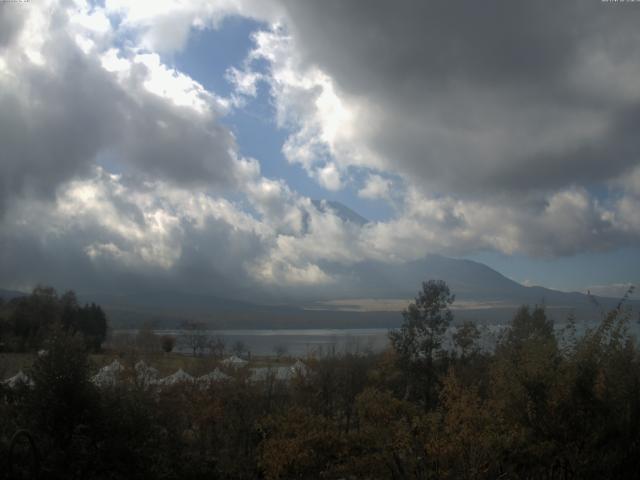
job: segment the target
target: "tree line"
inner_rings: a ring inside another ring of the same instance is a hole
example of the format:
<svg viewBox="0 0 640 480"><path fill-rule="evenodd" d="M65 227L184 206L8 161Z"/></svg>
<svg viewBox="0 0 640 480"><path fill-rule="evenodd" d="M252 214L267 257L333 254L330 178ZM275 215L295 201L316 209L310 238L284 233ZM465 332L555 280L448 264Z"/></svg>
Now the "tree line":
<svg viewBox="0 0 640 480"><path fill-rule="evenodd" d="M4 351L17 352L36 351L42 349L53 327L58 325L66 332L72 335L77 334L82 335L86 348L94 352L99 351L107 333L107 318L102 308L94 303L80 305L75 292L70 290L59 296L53 287L37 286L30 295L14 298L6 302L0 301L0 345Z"/></svg>
<svg viewBox="0 0 640 480"><path fill-rule="evenodd" d="M0 390L0 454L7 457L9 437L21 427L31 432L40 452L42 478L289 479L635 479L640 465L640 351L628 328L634 319L622 302L583 335L576 334L578 320L570 318L567 327L558 331L543 307L521 307L490 351L479 348L479 335L473 324L458 325L454 334L455 349L444 348L444 334L454 319L449 307L455 299L443 281L425 281L416 300L403 312L403 327L390 332L390 349L378 354L329 356L306 359L309 372L285 383L268 378L261 382L250 382L248 369L237 369L230 378L203 389L189 382L156 390L130 382L99 390L89 381L92 369L83 341L66 330L54 328L46 341L48 354L38 357L30 373L36 385L30 388ZM34 468L25 460L22 469Z"/></svg>

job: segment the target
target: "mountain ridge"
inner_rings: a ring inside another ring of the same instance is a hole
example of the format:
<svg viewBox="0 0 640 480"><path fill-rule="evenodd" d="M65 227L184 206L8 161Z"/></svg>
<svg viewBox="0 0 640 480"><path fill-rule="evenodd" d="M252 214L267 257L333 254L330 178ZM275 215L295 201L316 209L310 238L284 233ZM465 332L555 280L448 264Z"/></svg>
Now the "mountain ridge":
<svg viewBox="0 0 640 480"><path fill-rule="evenodd" d="M540 286L524 286L483 263L467 259L457 259L434 254L413 261L393 264L378 261L366 261L342 268L338 273L349 277L348 286L339 294L326 299L285 303L274 302L270 304L192 292L143 290L124 294L77 292L81 303L95 302L103 306L117 328L132 328L146 321L170 327L178 325L183 320L194 319L225 328L342 328L396 326L401 320L401 308L396 311L384 310L348 311L326 300L342 300L343 305L352 299L396 299L398 304L415 297L423 281L437 279L445 280L458 301L453 306L457 318L500 323L508 321L519 305L543 305L559 319L573 313L576 317L591 320L597 319L603 310L614 308L621 299L587 295L576 292L563 292ZM636 310L640 310L640 301L631 298L628 303ZM0 298L4 292L15 297L24 293L8 290L0 290ZM600 310L594 306L600 304Z"/></svg>

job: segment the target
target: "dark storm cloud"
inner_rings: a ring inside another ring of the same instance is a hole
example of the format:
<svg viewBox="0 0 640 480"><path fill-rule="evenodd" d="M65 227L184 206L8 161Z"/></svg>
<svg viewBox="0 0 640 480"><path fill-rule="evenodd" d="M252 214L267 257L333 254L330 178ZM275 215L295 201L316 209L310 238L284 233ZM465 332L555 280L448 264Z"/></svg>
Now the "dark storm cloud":
<svg viewBox="0 0 640 480"><path fill-rule="evenodd" d="M106 153L123 165L148 175L184 184L205 184L215 188L232 187L236 179L231 151L235 148L235 141L227 129L218 125L215 116L198 115L189 108L178 106L147 91L142 85L149 73L144 65L135 64L126 84L119 83L115 75L104 70L97 55L85 55L71 38L66 15L58 9L51 17L50 31L41 32L44 43L42 49L43 65L31 63L17 47L6 57L10 75L5 76L0 97L0 214L6 201L25 193L51 197L58 185L76 175L83 175L101 153ZM18 17L3 16L3 23L19 22Z"/></svg>
<svg viewBox="0 0 640 480"><path fill-rule="evenodd" d="M347 1L331 0L320 2L286 0L290 28L306 62L322 67L345 93L374 102L381 126L369 132L366 140L386 161L389 169L396 169L433 189L451 190L460 195L475 195L526 188L547 190L574 183L586 185L619 175L638 163L640 148L635 111L640 107L639 89L623 93L640 72L640 39L637 26L640 19L638 4L617 5L593 1L407 1L391 2L380 0Z"/></svg>

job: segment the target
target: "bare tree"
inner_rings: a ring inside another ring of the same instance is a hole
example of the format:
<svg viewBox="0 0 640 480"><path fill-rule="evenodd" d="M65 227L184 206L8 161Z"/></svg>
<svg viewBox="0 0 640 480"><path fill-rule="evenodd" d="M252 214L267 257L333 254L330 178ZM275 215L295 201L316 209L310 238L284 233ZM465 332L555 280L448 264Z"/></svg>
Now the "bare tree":
<svg viewBox="0 0 640 480"><path fill-rule="evenodd" d="M146 353L150 353L157 352L160 347L160 339L158 335L154 333L153 329L153 325L150 321L145 321L137 333L135 341L137 348L141 351Z"/></svg>
<svg viewBox="0 0 640 480"><path fill-rule="evenodd" d="M283 344L279 344L274 346L273 350L275 354L279 361L284 355L285 355L289 352L288 351L287 347Z"/></svg>
<svg viewBox="0 0 640 480"><path fill-rule="evenodd" d="M207 343L207 347L210 355L217 359L222 358L226 349L226 345L224 341L219 337L214 338L209 338Z"/></svg>
<svg viewBox="0 0 640 480"><path fill-rule="evenodd" d="M168 335L163 335L161 338L161 346L162 350L166 353L170 353L174 348L176 343L176 339L174 336Z"/></svg>
<svg viewBox="0 0 640 480"><path fill-rule="evenodd" d="M192 350L192 355L195 356L203 352L207 345L206 325L202 322L193 320L186 320L180 323L181 329L185 332L183 333L186 345Z"/></svg>
<svg viewBox="0 0 640 480"><path fill-rule="evenodd" d="M232 352L237 355L240 356L244 354L247 349L245 344L242 340L238 340L233 344L232 348Z"/></svg>

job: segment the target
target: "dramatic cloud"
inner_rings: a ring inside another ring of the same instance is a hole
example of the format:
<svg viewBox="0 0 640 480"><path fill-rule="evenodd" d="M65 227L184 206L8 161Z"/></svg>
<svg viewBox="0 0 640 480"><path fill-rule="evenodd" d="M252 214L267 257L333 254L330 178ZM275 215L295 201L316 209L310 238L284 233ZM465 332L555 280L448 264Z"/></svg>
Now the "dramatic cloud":
<svg viewBox="0 0 640 480"><path fill-rule="evenodd" d="M162 65L157 55L100 48L109 41L109 22L103 15L101 24L86 10L66 9L61 6L43 5L21 6L28 14L20 12L14 21L23 21L20 45L4 51L0 56L0 143L3 149L0 167L0 207L9 199L26 193L51 196L60 183L86 171L96 161L107 158L113 163L183 184L206 184L213 188L232 187L243 170L234 153L235 140L229 131L217 123L217 118L223 113L224 103L191 79ZM7 8L2 8L3 22L8 24L13 18Z"/></svg>
<svg viewBox="0 0 640 480"><path fill-rule="evenodd" d="M389 198L391 186L392 185L391 181L380 176L381 175L370 174L367 178L365 184L361 190L359 190L358 195L363 198L371 199L382 198Z"/></svg>
<svg viewBox="0 0 640 480"><path fill-rule="evenodd" d="M97 291L120 291L142 284L151 289L178 289L243 298L330 298L367 294L371 264L402 266L433 253L461 256L482 250L547 258L637 245L640 240L640 39L640 7L597 2L351 1L154 1L107 0L96 6L80 0L64 2L49 1L0 5L0 285L22 287L39 281ZM358 202L388 202L391 218L369 222L339 204L311 199L307 191L295 191L291 177L263 177L265 157L243 157L234 132L234 114L258 101L273 107L273 125L283 133L282 162L302 171L332 198L341 194ZM230 15L258 20L248 55L223 74L233 91L224 97L167 62L186 46L193 30L219 28Z"/></svg>
<svg viewBox="0 0 640 480"><path fill-rule="evenodd" d="M296 58L295 72L318 71L327 78L319 92L338 91L343 110L359 113L352 123L348 148L374 153L349 162L357 166L363 160L375 167L382 161L388 170L398 171L430 191L468 196L520 191L557 189L576 183L585 186L626 172L639 162L640 144L636 133L640 103L640 89L634 79L640 74L640 34L636 28L640 13L633 5L620 8L600 2L514 2L434 1L430 2L338 1L286 1L291 50L281 55L272 47L276 79L280 79L282 58ZM305 126L315 123L321 111L318 100L313 114L302 120ZM321 122L321 127L331 123L328 119Z"/></svg>
<svg viewBox="0 0 640 480"><path fill-rule="evenodd" d="M640 9L597 2L509 2L368 2L286 2L286 14L282 23L255 35L255 48L247 59L244 75L267 82L276 106L279 125L291 132L282 150L288 161L299 164L323 187L333 191L353 185L353 172L369 172L357 195L370 199L387 197L391 185L375 171L399 176L404 180L406 208L400 210L396 220L379 225L380 231L407 224L415 239L398 251L421 255L430 251L468 252L486 248L542 256L569 255L582 251L600 250L637 242L639 214L632 211L637 202L628 180L640 163L640 141L636 133L640 120L640 89L634 79L640 75L640 36L636 27ZM423 223L411 207L418 195L425 211L435 204L446 220L435 226ZM254 59L266 60L270 67L266 75L257 76L250 68ZM607 190L604 201L593 193ZM624 178L625 190L616 188Z"/></svg>
<svg viewBox="0 0 640 480"><path fill-rule="evenodd" d="M224 18L235 15L269 21L274 21L280 17L281 8L278 3L268 0L191 0L187 2L172 0L156 0L152 3L135 0L105 0L105 11L111 15L117 15L121 20L119 28L134 35L139 45L143 48L166 53L183 49L191 30L217 27Z"/></svg>
<svg viewBox="0 0 640 480"><path fill-rule="evenodd" d="M99 168L89 178L72 182L59 194L53 210L46 202L32 202L22 208L12 210L5 221L6 229L0 237L3 243L12 245L12 252L3 252L1 281L29 284L34 273L42 280L71 285L79 283L86 289L119 289L141 285L151 288L186 288L192 291L232 293L246 287L247 279L241 267L242 263L261 253L261 226L224 199L212 197L202 192L187 192L163 182L151 182L108 174Z"/></svg>

